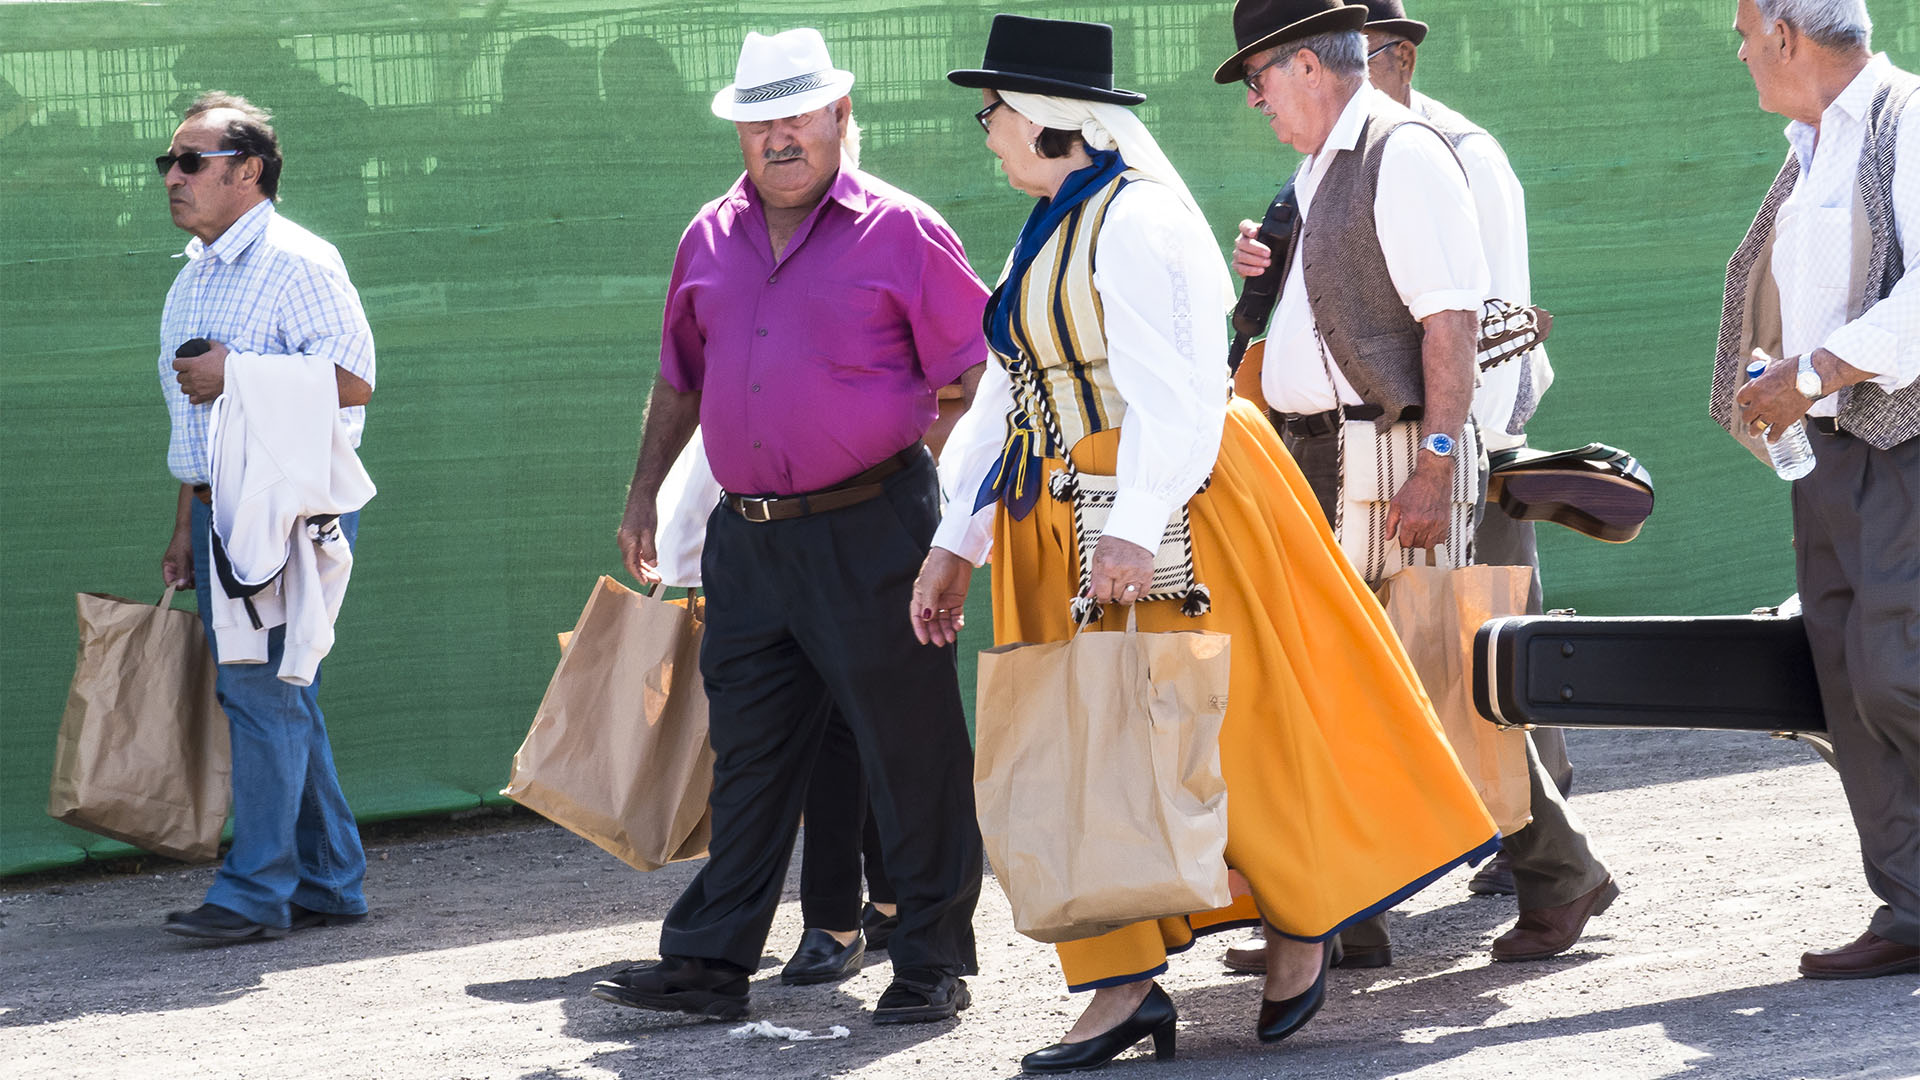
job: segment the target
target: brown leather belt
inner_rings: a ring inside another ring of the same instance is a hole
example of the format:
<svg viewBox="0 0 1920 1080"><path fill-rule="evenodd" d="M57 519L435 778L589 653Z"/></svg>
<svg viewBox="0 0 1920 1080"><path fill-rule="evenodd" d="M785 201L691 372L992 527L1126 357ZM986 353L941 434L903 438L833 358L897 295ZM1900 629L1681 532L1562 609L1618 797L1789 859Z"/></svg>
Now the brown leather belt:
<svg viewBox="0 0 1920 1080"><path fill-rule="evenodd" d="M200 502L207 505L211 506L211 490L210 485L204 484L197 484L192 486L192 493Z"/></svg>
<svg viewBox="0 0 1920 1080"><path fill-rule="evenodd" d="M1335 434L1342 420L1363 421L1378 420L1386 411L1378 405L1362 404L1314 414L1301 415L1276 412L1270 414L1275 426L1294 438L1321 437ZM1423 414L1421 407L1415 406L1404 409L1398 418L1402 421L1419 420Z"/></svg>
<svg viewBox="0 0 1920 1080"><path fill-rule="evenodd" d="M878 497L884 490L881 481L910 467L925 454L924 443L917 441L912 445L878 464L832 487L813 492L786 496L751 496L728 494L723 499L724 504L749 522L760 523L794 519L855 505Z"/></svg>
<svg viewBox="0 0 1920 1080"><path fill-rule="evenodd" d="M1838 426L1837 418L1828 416L1818 416L1816 417L1807 417L1809 426L1828 435L1844 435L1849 434Z"/></svg>

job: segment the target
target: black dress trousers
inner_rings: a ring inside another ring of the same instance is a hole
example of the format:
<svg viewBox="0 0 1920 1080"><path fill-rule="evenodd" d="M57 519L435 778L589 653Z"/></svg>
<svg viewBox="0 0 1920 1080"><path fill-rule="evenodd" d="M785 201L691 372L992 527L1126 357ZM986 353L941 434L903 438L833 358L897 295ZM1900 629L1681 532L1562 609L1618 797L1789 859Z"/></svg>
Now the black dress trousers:
<svg viewBox="0 0 1920 1080"><path fill-rule="evenodd" d="M703 564L708 618L701 655L715 755L711 846L707 863L667 914L661 938L662 955L718 959L756 970L781 892L808 784L830 718L820 702L830 698L854 736L901 921L889 947L895 970L971 975L977 968L971 920L980 889L983 859L972 799L972 760L958 685L955 649L919 645L908 622L911 588L937 525L940 497L931 454L884 481L884 495L850 507L786 521L753 523L721 505L710 518Z"/></svg>
<svg viewBox="0 0 1920 1080"><path fill-rule="evenodd" d="M848 932L861 926L863 869L868 898L877 903L895 903L895 896L887 879L875 821L868 810L868 793L853 732L837 711L829 708L830 715L810 780L805 804L802 842L801 901L804 927Z"/></svg>

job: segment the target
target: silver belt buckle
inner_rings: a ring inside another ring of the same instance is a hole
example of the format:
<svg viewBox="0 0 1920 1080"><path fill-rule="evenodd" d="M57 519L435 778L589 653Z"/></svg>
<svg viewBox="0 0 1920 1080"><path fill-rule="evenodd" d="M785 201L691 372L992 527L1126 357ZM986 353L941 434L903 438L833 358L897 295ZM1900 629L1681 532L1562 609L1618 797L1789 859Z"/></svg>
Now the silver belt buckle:
<svg viewBox="0 0 1920 1080"><path fill-rule="evenodd" d="M771 523L770 507L774 500L766 498L762 498L739 496L739 512L745 520L755 523ZM757 516L754 509L758 510Z"/></svg>

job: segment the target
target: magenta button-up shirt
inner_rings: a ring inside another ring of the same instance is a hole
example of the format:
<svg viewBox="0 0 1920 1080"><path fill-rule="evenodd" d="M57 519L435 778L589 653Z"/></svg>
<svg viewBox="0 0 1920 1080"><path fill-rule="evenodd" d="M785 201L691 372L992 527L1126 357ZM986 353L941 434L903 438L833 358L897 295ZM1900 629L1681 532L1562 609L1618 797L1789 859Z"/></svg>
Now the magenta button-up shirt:
<svg viewBox="0 0 1920 1080"><path fill-rule="evenodd" d="M660 375L677 390L702 393L702 433L715 478L730 492L755 495L800 493L829 487L888 458L921 438L937 414L936 391L988 357L981 324L987 291L969 267L962 245L941 217L921 201L863 172L844 168L776 262L761 201L745 174L728 194L703 208L682 237L673 269L663 322Z"/></svg>

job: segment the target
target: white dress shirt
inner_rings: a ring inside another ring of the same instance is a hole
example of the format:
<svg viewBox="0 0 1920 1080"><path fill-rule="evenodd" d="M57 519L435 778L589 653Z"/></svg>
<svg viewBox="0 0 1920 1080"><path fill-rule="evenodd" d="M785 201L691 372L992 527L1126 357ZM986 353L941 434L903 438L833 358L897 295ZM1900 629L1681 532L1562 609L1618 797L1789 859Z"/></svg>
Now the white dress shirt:
<svg viewBox="0 0 1920 1080"><path fill-rule="evenodd" d="M1476 211L1490 279L1489 296L1524 306L1532 304L1525 194L1500 143L1490 135L1469 135L1454 148L1465 170ZM1522 361L1515 359L1480 374L1471 409L1480 429L1483 444L1490 452L1525 445L1526 436L1511 432L1522 374ZM1536 348L1529 360L1536 403L1551 384L1553 375L1544 345ZM1416 91L1410 96L1413 112L1426 118L1432 99Z"/></svg>
<svg viewBox="0 0 1920 1080"><path fill-rule="evenodd" d="M1171 190L1150 180L1130 183L1110 203L1095 249L1094 285L1102 303L1109 370L1125 405L1117 463L1118 492L1104 533L1155 551L1173 513L1193 496L1210 473L1217 458L1228 398L1226 313L1233 300L1216 241ZM976 495L999 455L1006 435L1005 418L1013 403L1011 380L1000 362L989 363L971 407L943 447L941 474L949 505L932 543L981 565L991 551L995 504L973 511Z"/></svg>
<svg viewBox="0 0 1920 1080"><path fill-rule="evenodd" d="M1893 65L1879 53L1825 110L1818 128L1794 120L1784 132L1800 163L1801 177L1778 211L1772 269L1781 302L1783 352L1793 358L1823 346L1851 366L1875 375L1871 381L1891 393L1920 377L1920 122L1901 122L1896 137L1892 203L1906 271L1889 296L1848 322L1858 169L1873 96ZM1815 402L1808 414L1834 417L1840 404L1836 395Z"/></svg>
<svg viewBox="0 0 1920 1080"><path fill-rule="evenodd" d="M1401 300L1416 321L1441 311L1466 310L1477 314L1490 286L1480 227L1465 175L1445 141L1429 128L1405 125L1389 136L1383 153L1373 216L1387 266ZM1323 360L1306 292L1302 259L1295 259L1290 269L1272 323L1262 370L1262 390L1270 408L1285 413L1310 414L1336 407L1336 386L1329 385L1326 369L1330 367L1337 387L1338 403L1350 406L1364 403L1329 357ZM1366 84L1349 101L1319 151L1303 162L1294 182L1303 225L1311 219L1312 200L1337 153L1356 149L1362 125L1379 91Z"/></svg>

